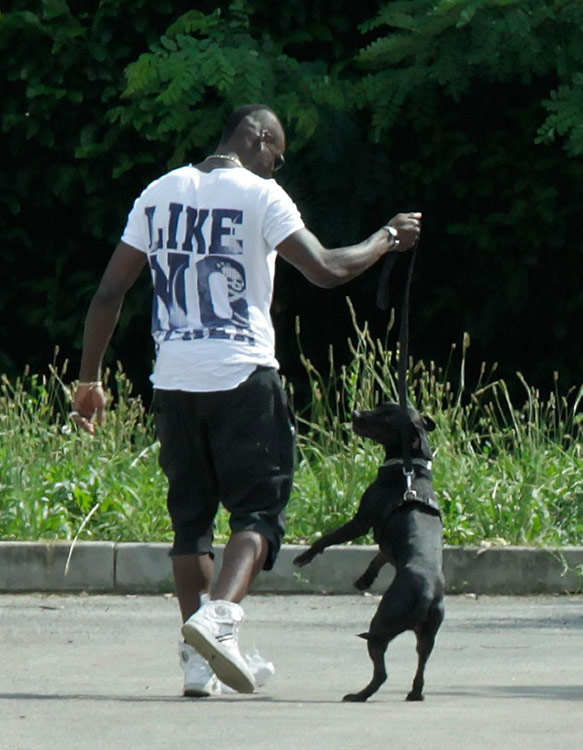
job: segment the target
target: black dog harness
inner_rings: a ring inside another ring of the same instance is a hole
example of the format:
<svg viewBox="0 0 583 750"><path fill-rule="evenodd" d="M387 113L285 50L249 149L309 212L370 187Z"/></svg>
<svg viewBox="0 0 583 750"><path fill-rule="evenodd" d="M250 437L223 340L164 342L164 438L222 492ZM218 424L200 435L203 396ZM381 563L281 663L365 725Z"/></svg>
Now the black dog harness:
<svg viewBox="0 0 583 750"><path fill-rule="evenodd" d="M379 469L379 478L383 483L387 482L394 483L394 476L389 478L386 474L393 473L395 469L400 469L405 476L405 488L401 500L398 504L392 503L390 513L405 503L416 503L426 506L434 511L441 517L441 510L436 500L433 488L432 469L432 460L417 457L410 459L411 471L407 473L404 460L400 458L387 459Z"/></svg>
<svg viewBox="0 0 583 750"><path fill-rule="evenodd" d="M404 491L404 484L402 480L404 465L403 458L390 458L379 468L375 482L366 490L361 502L361 508L367 508L376 509L376 513L370 515L375 540L379 545L385 537L385 527L394 513L405 506L415 505L419 508L441 519L441 511L434 495L431 467L431 461L420 457L411 458L412 468L410 487Z"/></svg>

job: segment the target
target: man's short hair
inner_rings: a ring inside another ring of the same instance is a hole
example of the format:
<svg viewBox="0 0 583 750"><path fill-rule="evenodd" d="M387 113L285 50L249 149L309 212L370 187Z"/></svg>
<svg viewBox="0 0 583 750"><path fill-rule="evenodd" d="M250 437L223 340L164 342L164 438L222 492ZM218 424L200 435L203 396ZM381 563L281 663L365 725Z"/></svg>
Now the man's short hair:
<svg viewBox="0 0 583 750"><path fill-rule="evenodd" d="M271 107L265 104L255 103L257 104L249 104L241 106L234 110L229 116L226 122L224 130L220 141L223 143L229 140L240 123L245 117L258 111L267 111L278 117Z"/></svg>

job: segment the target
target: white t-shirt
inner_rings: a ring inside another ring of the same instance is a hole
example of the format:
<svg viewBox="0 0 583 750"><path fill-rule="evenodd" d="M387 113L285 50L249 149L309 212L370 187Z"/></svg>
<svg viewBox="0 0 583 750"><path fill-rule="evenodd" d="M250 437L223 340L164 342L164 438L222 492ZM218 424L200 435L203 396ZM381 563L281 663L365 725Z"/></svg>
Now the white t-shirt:
<svg viewBox="0 0 583 750"><path fill-rule="evenodd" d="M122 236L123 242L147 254L153 285L152 334L156 345L156 362L151 379L155 388L164 390L213 391L232 389L248 377L257 365L279 367L275 355L275 337L270 312L272 299L277 245L304 225L297 207L283 189L273 179L264 179L243 168L218 168L206 174L190 165L170 172L149 185L134 203Z"/></svg>

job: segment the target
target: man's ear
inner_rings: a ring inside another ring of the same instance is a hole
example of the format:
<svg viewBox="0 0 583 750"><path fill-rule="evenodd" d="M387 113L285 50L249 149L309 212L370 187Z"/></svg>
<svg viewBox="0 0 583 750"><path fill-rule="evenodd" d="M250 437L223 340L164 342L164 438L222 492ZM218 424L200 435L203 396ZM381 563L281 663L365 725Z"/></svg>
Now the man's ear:
<svg viewBox="0 0 583 750"><path fill-rule="evenodd" d="M257 138L254 142L254 146L258 147L260 150L263 146L263 144L267 144L270 135L268 129L262 129L258 134Z"/></svg>

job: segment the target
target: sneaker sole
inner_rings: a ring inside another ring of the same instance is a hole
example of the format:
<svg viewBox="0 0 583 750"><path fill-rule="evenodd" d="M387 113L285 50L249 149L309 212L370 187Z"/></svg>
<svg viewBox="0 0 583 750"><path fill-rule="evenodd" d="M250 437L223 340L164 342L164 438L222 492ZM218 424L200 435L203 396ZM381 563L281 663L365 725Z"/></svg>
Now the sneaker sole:
<svg viewBox="0 0 583 750"><path fill-rule="evenodd" d="M201 698L209 697L215 693L211 689L197 688L192 687L190 688L185 687L183 693L184 697L188 697Z"/></svg>
<svg viewBox="0 0 583 750"><path fill-rule="evenodd" d="M207 630L199 625L195 625L187 622L182 628L182 634L186 642L194 648L202 656L206 659L218 679L226 685L241 693L253 693L255 689L255 683L252 673L246 668L233 662L229 651Z"/></svg>

